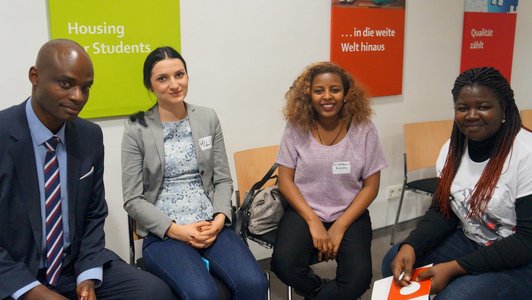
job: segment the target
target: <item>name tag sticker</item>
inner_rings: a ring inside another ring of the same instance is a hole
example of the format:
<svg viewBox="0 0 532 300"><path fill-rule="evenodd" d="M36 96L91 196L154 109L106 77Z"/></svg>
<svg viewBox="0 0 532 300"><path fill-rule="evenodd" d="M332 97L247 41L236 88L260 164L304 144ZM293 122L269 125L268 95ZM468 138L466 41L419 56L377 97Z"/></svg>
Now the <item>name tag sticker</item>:
<svg viewBox="0 0 532 300"><path fill-rule="evenodd" d="M351 173L351 169L350 162L348 161L344 162L333 162L332 166L332 170L333 174L349 174Z"/></svg>
<svg viewBox="0 0 532 300"><path fill-rule="evenodd" d="M212 147L212 136L205 136L207 137L200 138L198 142L199 142L199 147L200 145L201 150L206 151L204 150L211 149Z"/></svg>

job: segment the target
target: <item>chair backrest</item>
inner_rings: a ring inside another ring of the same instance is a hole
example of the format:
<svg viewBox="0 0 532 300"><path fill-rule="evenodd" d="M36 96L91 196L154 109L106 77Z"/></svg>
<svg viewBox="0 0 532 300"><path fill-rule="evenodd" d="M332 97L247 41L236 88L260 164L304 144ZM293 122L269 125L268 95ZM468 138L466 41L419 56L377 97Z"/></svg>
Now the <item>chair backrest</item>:
<svg viewBox="0 0 532 300"><path fill-rule="evenodd" d="M532 109L528 110L522 110L521 112L521 116L523 125L530 129L532 129Z"/></svg>
<svg viewBox="0 0 532 300"><path fill-rule="evenodd" d="M441 148L446 141L450 138L453 125L453 120L442 120L440 121L434 121L414 123L404 124L404 140L406 152L406 169L408 172L420 169L434 167Z"/></svg>
<svg viewBox="0 0 532 300"><path fill-rule="evenodd" d="M260 180L266 173L274 163L279 149L279 145L271 145L273 146L268 146L239 151L234 153L234 160L238 185L239 201L243 201L245 193L250 190L254 183ZM263 186L266 187L273 185L275 181L271 180Z"/></svg>

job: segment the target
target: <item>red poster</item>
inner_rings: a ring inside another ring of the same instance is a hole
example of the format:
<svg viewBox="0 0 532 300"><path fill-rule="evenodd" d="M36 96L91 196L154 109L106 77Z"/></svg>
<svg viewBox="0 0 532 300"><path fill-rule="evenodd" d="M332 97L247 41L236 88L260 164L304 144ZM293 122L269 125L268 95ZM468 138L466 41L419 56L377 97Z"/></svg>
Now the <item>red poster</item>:
<svg viewBox="0 0 532 300"><path fill-rule="evenodd" d="M402 93L402 84L403 62L405 0L386 1L370 0L347 1L333 0L331 12L331 61L343 67L364 84L367 88L370 95L375 96L396 95Z"/></svg>
<svg viewBox="0 0 532 300"><path fill-rule="evenodd" d="M515 31L516 17L516 13L500 13L478 12L465 12L462 48L461 72L470 68L484 66L491 66L497 68L510 82L513 56Z"/></svg>
<svg viewBox="0 0 532 300"><path fill-rule="evenodd" d="M465 6L462 47L461 72L474 67L491 66L497 68L510 82L513 56L515 32L517 7L519 0L465 0L464 4Z"/></svg>

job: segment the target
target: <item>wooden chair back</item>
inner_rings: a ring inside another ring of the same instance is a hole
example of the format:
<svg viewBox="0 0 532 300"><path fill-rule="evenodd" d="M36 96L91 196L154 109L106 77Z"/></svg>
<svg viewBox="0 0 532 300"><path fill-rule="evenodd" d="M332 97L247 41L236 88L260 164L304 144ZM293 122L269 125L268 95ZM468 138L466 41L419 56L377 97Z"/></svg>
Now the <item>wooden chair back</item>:
<svg viewBox="0 0 532 300"><path fill-rule="evenodd" d="M263 147L255 148L239 151L234 153L234 160L238 185L238 196L240 202L244 200L245 193L250 190L254 183L260 180L266 173L274 163L279 149L279 145L272 145ZM263 186L266 187L273 185L275 181L271 180Z"/></svg>
<svg viewBox="0 0 532 300"><path fill-rule="evenodd" d="M522 122L525 127L532 130L532 109L528 110L522 110L521 113Z"/></svg>
<svg viewBox="0 0 532 300"><path fill-rule="evenodd" d="M415 170L434 167L440 151L444 143L450 138L453 125L453 120L442 120L440 121L435 121L414 123L404 124L404 139L406 156L407 160L406 167L407 172L413 171Z"/></svg>

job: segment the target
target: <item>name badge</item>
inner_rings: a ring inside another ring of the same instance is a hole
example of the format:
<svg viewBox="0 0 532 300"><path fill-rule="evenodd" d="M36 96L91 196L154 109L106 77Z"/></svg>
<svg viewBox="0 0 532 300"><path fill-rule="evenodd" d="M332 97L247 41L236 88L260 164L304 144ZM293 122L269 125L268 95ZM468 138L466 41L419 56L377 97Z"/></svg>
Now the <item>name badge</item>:
<svg viewBox="0 0 532 300"><path fill-rule="evenodd" d="M349 174L351 173L351 169L350 162L348 161L344 162L333 162L332 166L332 170L333 174Z"/></svg>
<svg viewBox="0 0 532 300"><path fill-rule="evenodd" d="M199 139L199 143L200 149L204 151L212 148L212 136L207 136Z"/></svg>

